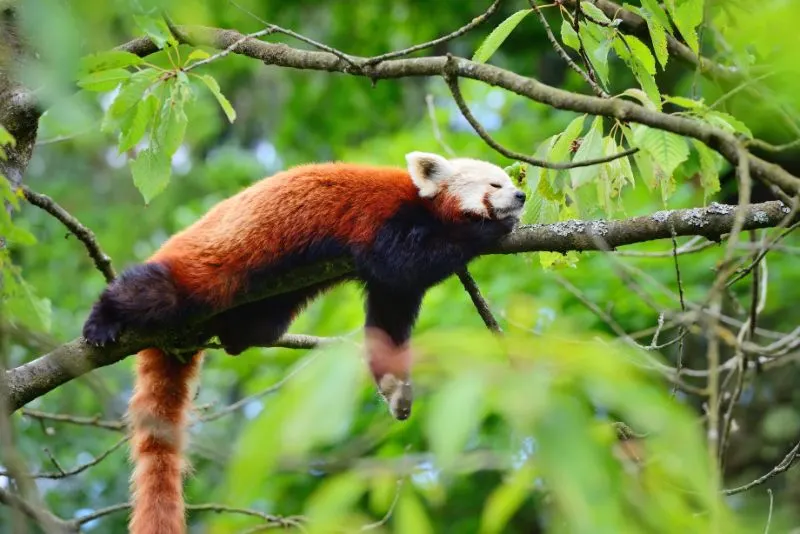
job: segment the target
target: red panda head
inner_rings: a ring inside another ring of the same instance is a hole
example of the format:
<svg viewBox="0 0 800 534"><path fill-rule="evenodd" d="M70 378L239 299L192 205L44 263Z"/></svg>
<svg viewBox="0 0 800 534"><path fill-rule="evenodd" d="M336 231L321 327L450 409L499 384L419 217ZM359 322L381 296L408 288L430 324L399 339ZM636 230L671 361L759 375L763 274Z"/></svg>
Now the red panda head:
<svg viewBox="0 0 800 534"><path fill-rule="evenodd" d="M436 154L420 152L410 152L406 157L409 173L422 198L433 198L443 194L456 203L460 212L493 219L506 220L516 224L520 217L527 195L516 187L509 176L502 168L487 162L473 159L461 158L449 160Z"/></svg>

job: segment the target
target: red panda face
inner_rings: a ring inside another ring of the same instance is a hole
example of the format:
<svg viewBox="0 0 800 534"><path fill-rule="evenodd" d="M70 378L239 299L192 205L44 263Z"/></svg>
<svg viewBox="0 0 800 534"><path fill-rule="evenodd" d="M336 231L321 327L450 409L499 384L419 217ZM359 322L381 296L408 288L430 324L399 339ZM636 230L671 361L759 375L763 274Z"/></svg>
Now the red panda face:
<svg viewBox="0 0 800 534"><path fill-rule="evenodd" d="M526 198L525 193L517 188L503 169L488 162L473 159L463 158L448 160L436 154L417 152L407 154L408 169L413 182L418 188L420 197L431 198L442 192L454 197L458 203L462 212L494 219L510 220L515 224L520 218Z"/></svg>

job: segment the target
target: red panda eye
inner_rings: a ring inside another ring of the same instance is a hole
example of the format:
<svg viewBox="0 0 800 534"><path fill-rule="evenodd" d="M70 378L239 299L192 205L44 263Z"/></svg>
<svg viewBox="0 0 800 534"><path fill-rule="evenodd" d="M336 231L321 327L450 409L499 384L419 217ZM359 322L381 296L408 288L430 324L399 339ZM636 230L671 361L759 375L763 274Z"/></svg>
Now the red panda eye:
<svg viewBox="0 0 800 534"><path fill-rule="evenodd" d="M502 186L501 184L493 183L492 182L491 187L498 189L502 188Z"/></svg>

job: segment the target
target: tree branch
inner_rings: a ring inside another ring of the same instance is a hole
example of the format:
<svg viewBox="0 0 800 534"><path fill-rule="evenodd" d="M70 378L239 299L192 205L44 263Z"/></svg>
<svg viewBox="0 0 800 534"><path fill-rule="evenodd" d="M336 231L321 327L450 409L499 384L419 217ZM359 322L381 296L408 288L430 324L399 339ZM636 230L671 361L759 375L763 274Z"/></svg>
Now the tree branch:
<svg viewBox="0 0 800 534"><path fill-rule="evenodd" d="M443 76L447 73L457 77L478 80L558 109L603 116L642 124L699 140L718 152L734 165L738 165L741 143L733 134L695 119L658 112L619 98L607 99L573 93L546 85L536 80L490 65L476 63L463 58L433 57L388 60L375 65L368 65L368 58L350 57L359 66L355 69L351 64L330 53L295 49L284 44L274 44L246 38L234 48L233 52L259 60L268 65L329 72L337 72L366 77L372 80L427 76ZM744 151L752 176L777 186L792 197L800 193L800 179L778 166ZM237 31L187 25L180 30L193 45L206 45L225 50L245 36ZM143 56L156 52L157 48L148 38L139 38L117 48Z"/></svg>
<svg viewBox="0 0 800 534"><path fill-rule="evenodd" d="M673 228L676 236L701 235L715 240L732 230L737 209L731 206L713 203L709 207L658 212L652 215L622 220L567 221L554 224L523 226L483 253L486 254L507 254L538 251L554 251L558 252L599 250L601 243L610 248L660 239L671 239ZM6 372L8 384L10 410L14 411L59 386L94 369L115 363L129 355L148 347L178 347L197 346L196 340L204 335L197 327L189 327L183 332L124 332L119 342L101 349L86 344L82 338L75 339L32 361ZM232 304L236 306L278 294L296 290L322 281L340 278L353 270L352 261L347 258L339 258L302 268L262 282L241 300ZM777 226L784 220L789 209L780 200L743 207L743 231ZM202 322L208 317L197 317L194 324Z"/></svg>

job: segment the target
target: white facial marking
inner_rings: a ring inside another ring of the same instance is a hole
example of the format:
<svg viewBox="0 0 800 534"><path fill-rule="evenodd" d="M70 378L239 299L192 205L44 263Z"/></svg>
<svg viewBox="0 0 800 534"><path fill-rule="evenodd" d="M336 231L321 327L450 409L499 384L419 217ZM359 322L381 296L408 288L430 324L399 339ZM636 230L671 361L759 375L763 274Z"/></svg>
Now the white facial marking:
<svg viewBox="0 0 800 534"><path fill-rule="evenodd" d="M431 197L443 189L457 198L463 211L481 216L502 219L519 219L524 205L525 195L518 189L505 171L496 165L480 160L461 158L449 160L435 154L416 152L412 152L406 156L410 173L420 192L420 197ZM487 210L487 203L492 208Z"/></svg>

